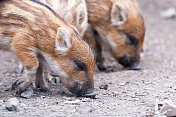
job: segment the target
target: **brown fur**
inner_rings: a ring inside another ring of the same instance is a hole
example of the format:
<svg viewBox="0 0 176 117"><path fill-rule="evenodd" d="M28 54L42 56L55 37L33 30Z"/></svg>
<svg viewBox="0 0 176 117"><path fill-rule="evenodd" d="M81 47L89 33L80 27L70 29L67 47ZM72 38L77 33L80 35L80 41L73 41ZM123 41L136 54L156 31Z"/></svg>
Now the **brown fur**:
<svg viewBox="0 0 176 117"><path fill-rule="evenodd" d="M63 18L64 22L65 21L72 26L75 27L76 31L77 29L79 33L83 38L84 33L87 28L88 22L88 17L87 10L85 2L85 0L37 0L45 4L50 6L59 16ZM46 74L46 78L50 79L48 80L50 81L54 78L52 77L48 74L47 76ZM51 74L53 74L50 71L48 72ZM39 79L38 81L40 81Z"/></svg>
<svg viewBox="0 0 176 117"><path fill-rule="evenodd" d="M135 64L139 63L140 54L142 50L143 43L145 31L143 19L140 13L136 0L86 0L87 7L88 11L88 21L91 26L97 31L101 38L102 39L98 38L100 43L101 44L98 45L102 45L101 43L104 42L107 47L109 47L112 54L117 60L117 61L126 67L130 66L131 67ZM131 45L127 44L127 34L132 36L137 39L138 43L137 45ZM120 20L114 25L112 22L112 12L114 17L115 18ZM98 52L97 58L100 59L99 57L102 57L101 52ZM100 68L105 65L102 61L99 61L101 65ZM87 35L85 38L89 43L90 37L86 39ZM126 64L125 62L125 58L127 62ZM103 50L101 48L98 50ZM123 64L122 63L121 61L123 61ZM114 11L112 10L115 9Z"/></svg>
<svg viewBox="0 0 176 117"><path fill-rule="evenodd" d="M43 77L43 73L45 66L50 67L51 71L55 72L56 75L60 76L63 83L71 92L81 96L87 93L94 88L94 84L93 80L94 68L94 59L91 50L88 45L84 42L74 28L71 27L65 22L54 12L51 9L44 6L31 0L0 0L0 35L2 43L5 39L9 39L9 43L3 44L7 46L10 44L10 46L24 66L24 69L19 81L17 82L18 86L17 93L21 93L23 91L38 77ZM74 61L76 60L80 61L86 65L86 70L79 70ZM45 81L41 81L45 85L46 87Z"/></svg>
<svg viewBox="0 0 176 117"><path fill-rule="evenodd" d="M85 0L38 0L47 5L48 5L67 22L67 23L72 25L75 26L78 31L81 35L82 37L84 33L87 28L88 22L88 17L87 10L85 2Z"/></svg>

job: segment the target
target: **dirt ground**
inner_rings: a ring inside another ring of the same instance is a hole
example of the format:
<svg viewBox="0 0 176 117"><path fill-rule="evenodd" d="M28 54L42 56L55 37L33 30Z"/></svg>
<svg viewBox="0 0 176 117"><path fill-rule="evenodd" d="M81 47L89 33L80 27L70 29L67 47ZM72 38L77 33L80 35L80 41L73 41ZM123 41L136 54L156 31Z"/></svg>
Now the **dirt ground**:
<svg viewBox="0 0 176 117"><path fill-rule="evenodd" d="M55 91L48 93L42 93L38 91L35 91L35 95L29 99L17 97L20 102L20 108L18 112L10 112L5 109L4 104L11 97L15 97L14 92L8 91L4 91L9 87L13 80L17 78L19 74L18 67L18 61L12 53L4 51L0 51L0 117L24 117L22 116L31 117L29 116L38 117L61 117L65 116L74 117L96 117L109 116L113 117L117 116L122 117L144 117L147 115L154 115L154 109L156 96L158 96L161 101L165 99L172 100L176 105L176 77L175 73L176 69L176 39L175 41L176 33L176 18L168 19L164 19L160 17L160 13L164 10L170 7L176 8L176 0L139 0L141 9L144 16L146 28L146 34L144 46L144 52L141 59L142 63L143 69L139 71L125 70L112 59L108 57L109 63L116 68L114 72L106 73L101 72L95 74L95 88L98 95L98 99L80 98L74 96L70 94L64 93L62 86L57 86L51 85L51 88ZM104 90L100 89L99 85L103 83L108 83L108 89Z"/></svg>

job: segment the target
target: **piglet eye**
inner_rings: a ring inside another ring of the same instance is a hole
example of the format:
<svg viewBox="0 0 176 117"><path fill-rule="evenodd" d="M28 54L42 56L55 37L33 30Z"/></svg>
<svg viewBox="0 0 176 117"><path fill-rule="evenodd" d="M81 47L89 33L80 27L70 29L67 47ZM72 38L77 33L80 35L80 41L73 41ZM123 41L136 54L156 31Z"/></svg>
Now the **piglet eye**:
<svg viewBox="0 0 176 117"><path fill-rule="evenodd" d="M84 71L86 70L86 67L85 63L78 60L74 60L74 61L76 65L77 69Z"/></svg>
<svg viewBox="0 0 176 117"><path fill-rule="evenodd" d="M128 34L126 34L126 43L130 45L137 45L138 44L138 40L133 36Z"/></svg>

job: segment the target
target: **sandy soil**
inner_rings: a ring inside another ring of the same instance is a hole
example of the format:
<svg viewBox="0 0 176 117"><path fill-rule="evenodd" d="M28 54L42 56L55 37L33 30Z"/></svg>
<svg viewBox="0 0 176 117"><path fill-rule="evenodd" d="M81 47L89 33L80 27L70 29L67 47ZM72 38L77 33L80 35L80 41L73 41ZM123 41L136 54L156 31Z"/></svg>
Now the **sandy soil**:
<svg viewBox="0 0 176 117"><path fill-rule="evenodd" d="M176 69L176 39L175 41L176 33L175 31L176 27L176 18L168 19L164 19L160 17L160 12L170 7L176 7L176 0L140 0L140 6L142 10L145 20L146 30L147 30L145 39L144 48L145 50L142 57L142 61L143 69L139 71L125 70L121 67L112 59L108 57L109 63L116 68L114 72L106 73L101 72L95 74L95 88L98 95L99 99L80 98L74 96L70 94L64 93L62 86L57 86L51 85L51 87L54 91L51 93L42 93L38 91L35 91L35 95L29 99L17 97L20 102L20 107L19 112L8 112L4 107L5 102L11 97L14 97L14 92L8 91L4 91L9 87L13 80L17 78L19 74L18 67L18 61L14 55L10 52L0 51L0 103L0 117L21 117L25 116L28 117L32 116L39 117L63 117L61 116L86 117L90 116L93 117L111 116L128 117L144 117L147 115L153 115L154 112L155 99L157 95L161 100L167 99L172 100L176 105L176 77L175 73ZM103 83L108 83L108 89L104 90L100 89L99 85Z"/></svg>

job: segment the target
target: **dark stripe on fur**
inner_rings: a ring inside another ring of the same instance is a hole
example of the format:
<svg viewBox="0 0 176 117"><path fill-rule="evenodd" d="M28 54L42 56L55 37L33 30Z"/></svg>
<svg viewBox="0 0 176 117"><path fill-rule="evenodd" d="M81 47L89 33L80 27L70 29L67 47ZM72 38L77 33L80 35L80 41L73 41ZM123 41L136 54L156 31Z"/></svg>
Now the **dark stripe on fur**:
<svg viewBox="0 0 176 117"><path fill-rule="evenodd" d="M60 19L62 19L62 21L66 24L63 18L61 17L53 10L48 6L44 4L37 0L29 0L31 1L41 5L45 7L51 11L54 15Z"/></svg>
<svg viewBox="0 0 176 117"><path fill-rule="evenodd" d="M28 21L28 19L16 14L8 14L8 16L2 16L0 13L0 19L8 19L17 20L23 22L24 22Z"/></svg>
<svg viewBox="0 0 176 117"><path fill-rule="evenodd" d="M0 26L13 26L22 27L24 26L19 24L13 23L0 23Z"/></svg>

